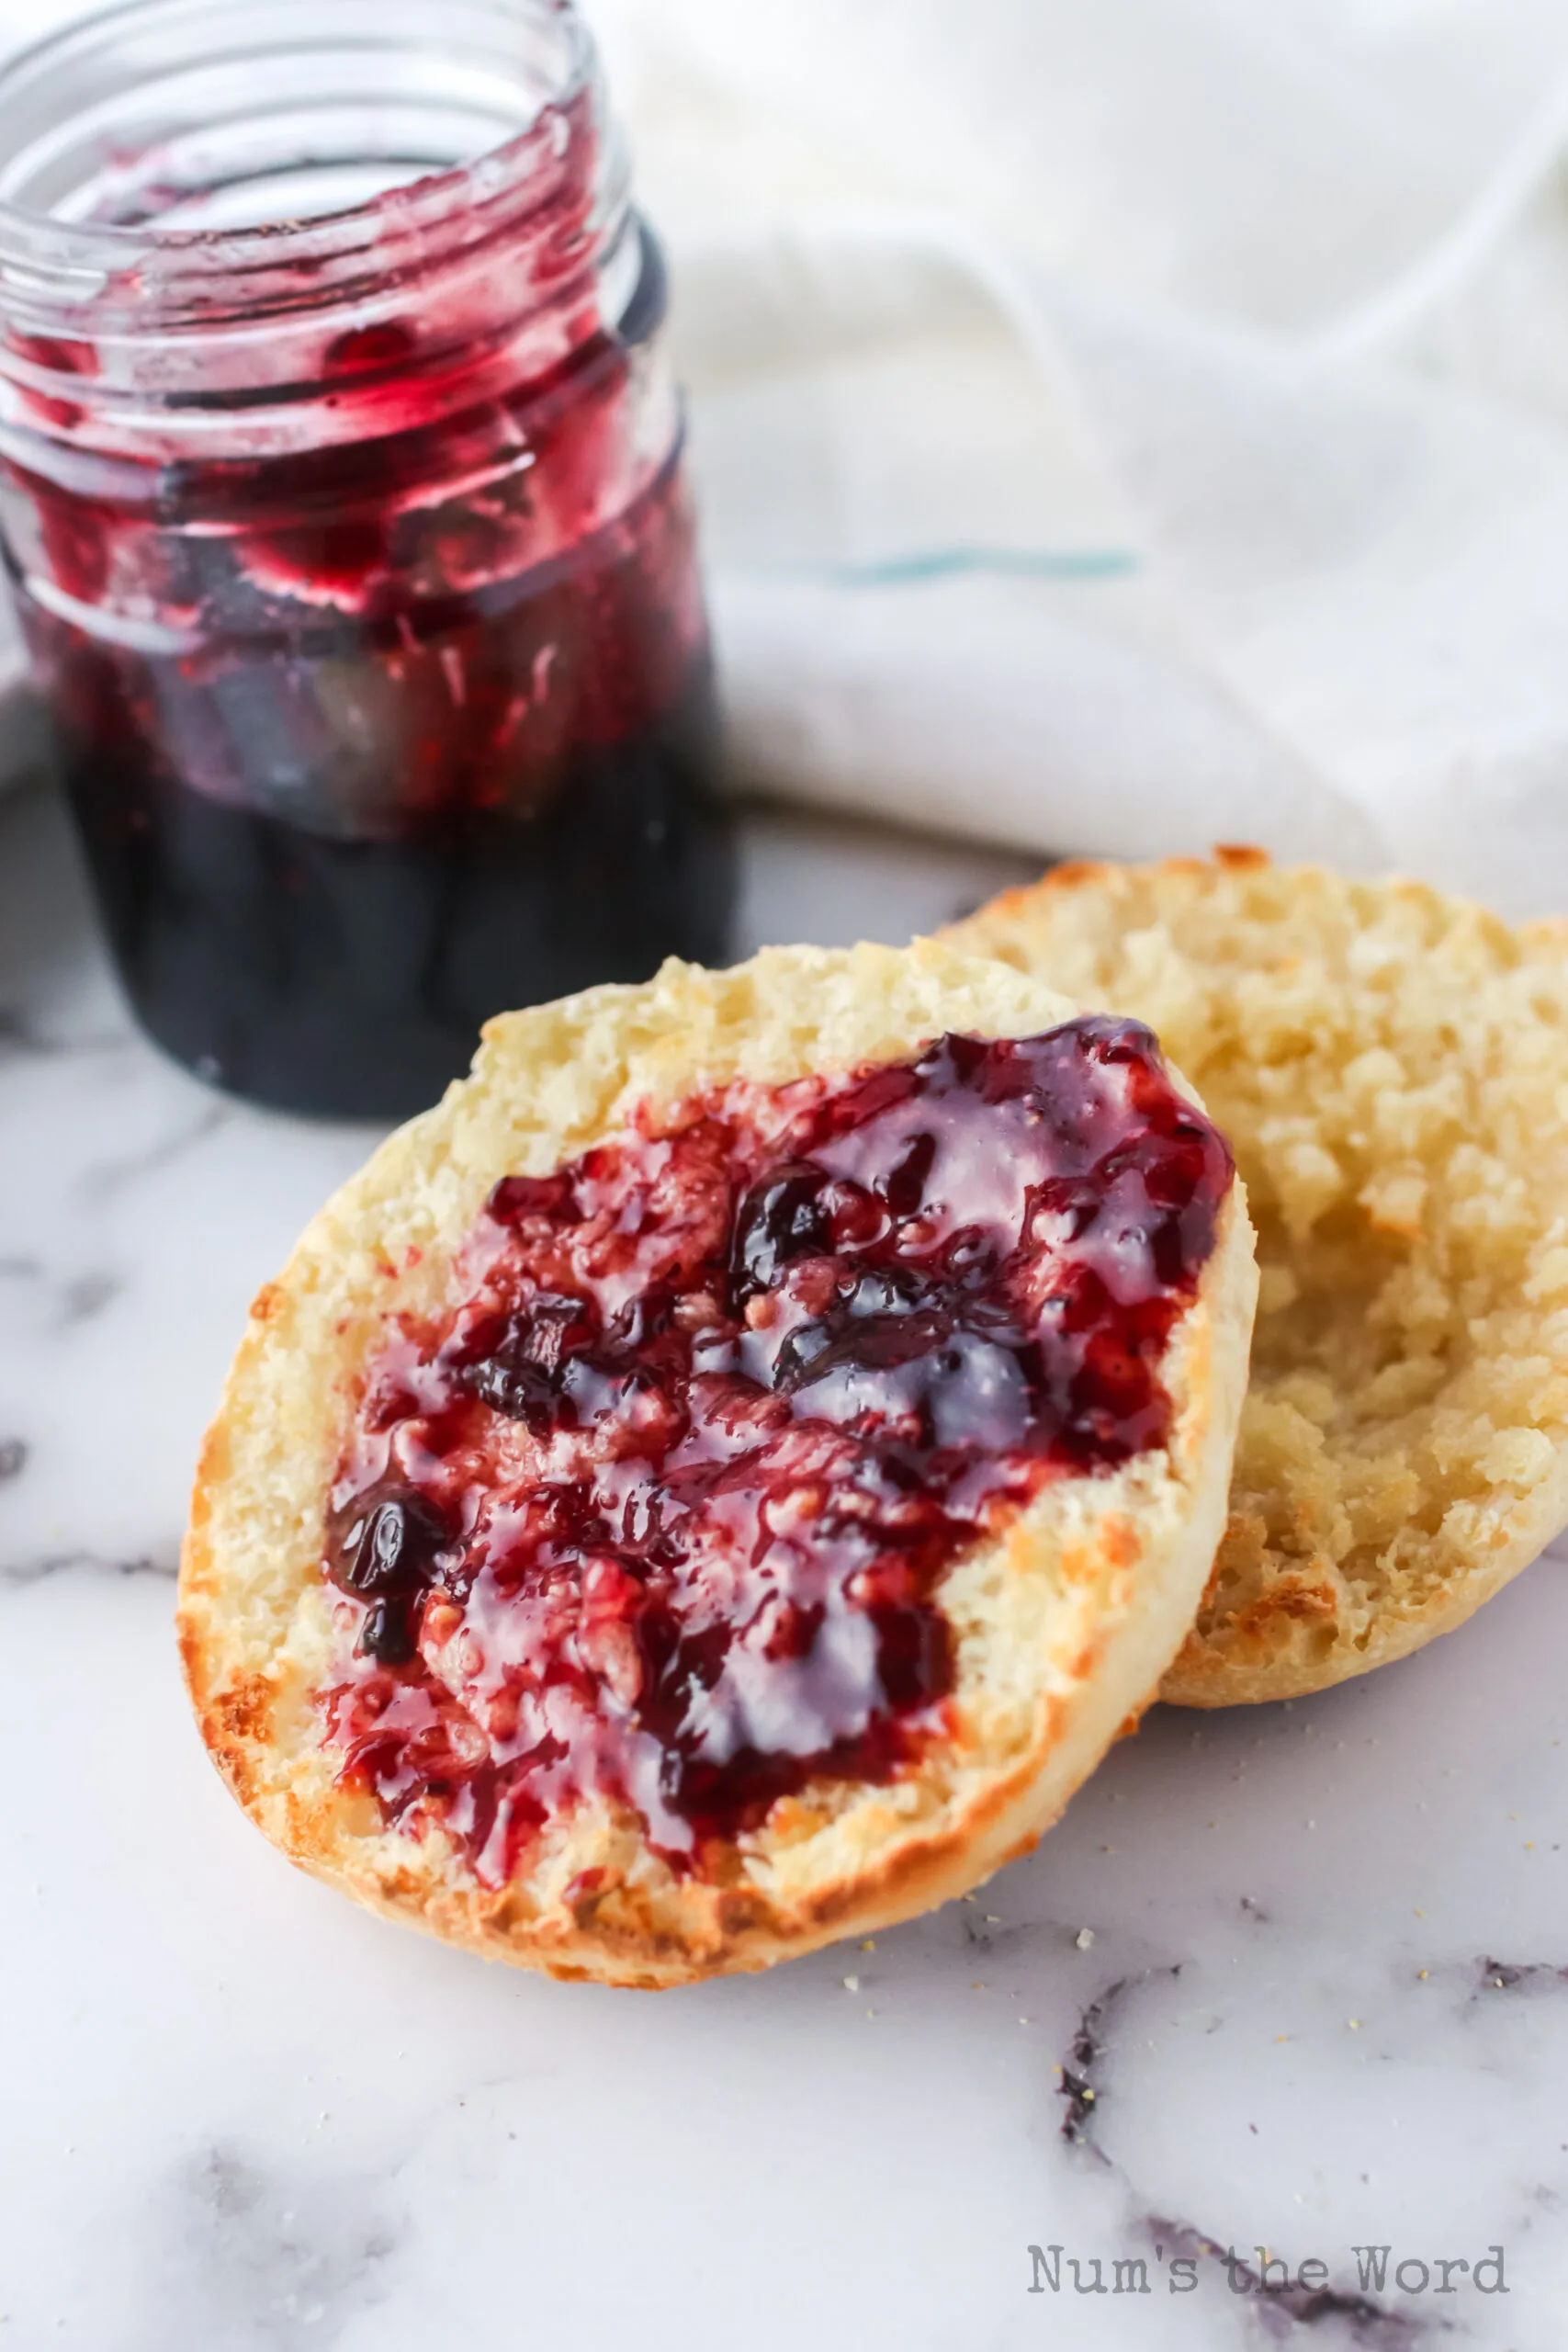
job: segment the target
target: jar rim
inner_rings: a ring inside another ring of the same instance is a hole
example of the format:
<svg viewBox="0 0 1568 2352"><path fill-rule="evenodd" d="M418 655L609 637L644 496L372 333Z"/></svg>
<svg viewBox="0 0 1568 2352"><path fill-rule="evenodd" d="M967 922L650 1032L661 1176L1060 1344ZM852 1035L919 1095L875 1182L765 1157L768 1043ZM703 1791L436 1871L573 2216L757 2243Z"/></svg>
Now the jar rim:
<svg viewBox="0 0 1568 2352"><path fill-rule="evenodd" d="M91 304L106 287L139 272L167 299L180 289L209 321L213 311L198 291L200 281L244 279L252 286L305 273L319 278L321 304L344 299L340 272L391 242L428 255L431 239L464 205L479 210L510 200L513 215L553 199L549 164L561 163L566 144L563 123L584 106L604 130L597 44L575 0L461 0L464 12L504 28L545 29L561 41L560 69L548 86L534 92L530 110L509 137L385 186L367 197L287 218L232 224L171 226L153 216L131 221L71 218L16 201L3 187L6 174L28 150L0 156L0 311L17 292L28 310ZM41 37L0 64L0 114L31 82L36 89L108 52L121 37L150 28L189 27L196 41L299 7L301 1L206 0L119 0ZM592 226L601 228L625 206L625 164L617 150L599 171ZM385 23L387 0L324 0L328 18L356 15ZM355 45L391 53L396 36L382 32ZM310 306L298 288L289 309ZM313 18L324 15L320 0L309 0Z"/></svg>

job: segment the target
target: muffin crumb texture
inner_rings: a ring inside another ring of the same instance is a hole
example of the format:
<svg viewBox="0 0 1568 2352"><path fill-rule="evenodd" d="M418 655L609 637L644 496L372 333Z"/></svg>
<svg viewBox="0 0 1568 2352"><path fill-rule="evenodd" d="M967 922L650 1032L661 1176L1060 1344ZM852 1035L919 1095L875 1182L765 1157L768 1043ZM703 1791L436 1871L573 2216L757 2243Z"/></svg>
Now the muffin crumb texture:
<svg viewBox="0 0 1568 2352"><path fill-rule="evenodd" d="M1162 1686L1166 1698L1198 1705L1281 1696L1326 1685L1410 1650L1463 1618L1537 1554L1568 1514L1568 928L1543 924L1517 933L1482 910L1407 883L1353 883L1320 871L1276 869L1258 852L1145 868L1068 865L1032 889L1010 893L951 934L1076 996L1142 1017L1198 1089L1235 1152L1258 1233L1260 1297L1226 1532L1193 1634Z"/></svg>

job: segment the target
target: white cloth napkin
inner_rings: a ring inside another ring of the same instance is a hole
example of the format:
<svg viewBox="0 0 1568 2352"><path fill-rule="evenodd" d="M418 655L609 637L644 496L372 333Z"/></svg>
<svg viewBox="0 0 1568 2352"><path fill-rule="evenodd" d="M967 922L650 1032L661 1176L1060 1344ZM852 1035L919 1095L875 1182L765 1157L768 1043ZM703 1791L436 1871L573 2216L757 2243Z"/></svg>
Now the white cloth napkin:
<svg viewBox="0 0 1568 2352"><path fill-rule="evenodd" d="M1241 838L1367 869L1395 865L1522 913L1568 906L1568 14L1562 0L591 0L647 205L670 245L721 658L742 775L789 794L1049 851L1151 854Z"/></svg>
<svg viewBox="0 0 1568 2352"><path fill-rule="evenodd" d="M1240 838L1369 869L1395 865L1522 912L1568 906L1568 0L587 0L634 142L639 188L671 250L721 659L741 777L792 796L1044 851L1151 854ZM0 49L80 8L81 0L0 0Z"/></svg>

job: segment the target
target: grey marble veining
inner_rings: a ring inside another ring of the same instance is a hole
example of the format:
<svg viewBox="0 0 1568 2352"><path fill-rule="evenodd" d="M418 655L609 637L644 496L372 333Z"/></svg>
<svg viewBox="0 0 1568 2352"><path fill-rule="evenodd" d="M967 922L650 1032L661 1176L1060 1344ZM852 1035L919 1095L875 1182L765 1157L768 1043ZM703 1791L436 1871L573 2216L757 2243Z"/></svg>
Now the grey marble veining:
<svg viewBox="0 0 1568 2352"><path fill-rule="evenodd" d="M240 1819L188 1724L170 1641L171 1584L192 1456L248 1302L322 1194L365 1155L370 1130L303 1125L218 1102L131 1035L101 962L57 809L27 792L0 808L0 1751L5 1758L0 2349L79 2344L95 2352L423 2352L468 2344L763 2352L1009 2352L1045 2345L1105 2352L1420 2351L1559 2352L1568 2332L1568 1583L1549 1557L1464 1631L1407 1663L1307 1703L1203 1717L1157 1710L1113 1755L1036 1855L930 1919L760 1978L655 1998L565 1986L489 1969L370 1919L288 1869ZM747 937L899 935L984 896L1010 862L770 816L750 822Z"/></svg>

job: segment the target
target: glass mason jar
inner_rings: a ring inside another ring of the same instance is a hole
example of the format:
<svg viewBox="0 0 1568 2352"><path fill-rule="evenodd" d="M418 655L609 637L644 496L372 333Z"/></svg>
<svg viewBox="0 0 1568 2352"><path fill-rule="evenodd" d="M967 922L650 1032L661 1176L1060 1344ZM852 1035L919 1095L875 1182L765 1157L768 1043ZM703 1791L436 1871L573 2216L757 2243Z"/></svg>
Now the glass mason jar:
<svg viewBox="0 0 1568 2352"><path fill-rule="evenodd" d="M122 979L144 1029L202 1078L260 1101L304 1112L385 1117L417 1110L465 1067L487 1015L604 978L645 978L667 953L721 960L734 886L728 831L716 798L713 687L675 392L663 347L664 277L659 248L633 208L590 36L569 0L135 0L22 54L0 74L0 540Z"/></svg>

